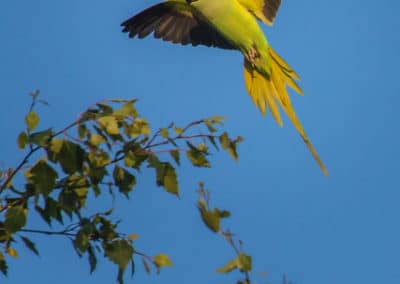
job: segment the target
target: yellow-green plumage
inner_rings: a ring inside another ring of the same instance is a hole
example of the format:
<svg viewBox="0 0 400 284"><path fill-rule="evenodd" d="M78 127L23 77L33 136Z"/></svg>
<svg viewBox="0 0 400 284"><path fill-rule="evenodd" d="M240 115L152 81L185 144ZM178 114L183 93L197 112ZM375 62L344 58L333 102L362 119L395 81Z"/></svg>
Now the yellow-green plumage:
<svg viewBox="0 0 400 284"><path fill-rule="evenodd" d="M299 78L295 71L271 48L257 20L261 21L271 26L280 5L281 0L168 0L168 1L152 6L124 22L124 32L129 32L129 36L142 38L154 32L155 37L175 43L212 46L227 49L237 49L244 55L244 76L247 91L255 104L264 116L269 109L278 124L282 127L282 122L279 110L279 106L283 109L304 141L324 173L329 174L309 140L295 113L286 88L288 86L298 93L304 94L296 82Z"/></svg>

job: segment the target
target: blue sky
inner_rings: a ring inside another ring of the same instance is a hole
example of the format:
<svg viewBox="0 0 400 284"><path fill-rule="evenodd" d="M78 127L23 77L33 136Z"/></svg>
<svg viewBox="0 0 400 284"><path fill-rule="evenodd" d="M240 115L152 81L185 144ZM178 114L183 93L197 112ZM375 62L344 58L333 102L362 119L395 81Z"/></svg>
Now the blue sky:
<svg viewBox="0 0 400 284"><path fill-rule="evenodd" d="M41 89L42 98L50 102L50 107L39 107L45 126L60 127L71 121L91 103L110 97L139 98L138 108L154 127L166 126L171 121L182 123L213 115L222 115L228 118L225 127L231 134L244 136L245 140L239 148L240 162L236 164L223 152L212 156L213 168L209 170L183 168L179 169L182 200L176 200L155 187L152 172L145 171L131 201L120 201L117 213L124 220L122 227L125 231L139 233L138 248L151 254L161 252L169 253L176 266L165 270L158 276L147 276L139 264L134 279L126 283L232 283L235 278L218 275L212 271L233 256L230 248L218 237L208 232L200 222L195 205L195 190L200 179L212 190L214 204L232 211L233 215L227 226L244 240L246 251L254 257L255 272L269 272L268 277L255 276L257 283L278 283L283 271L297 284L378 283L400 283L399 257L400 253L400 235L399 218L400 182L398 177L400 146L398 110L400 89L397 78L400 61L400 45L398 15L400 2L392 0L284 1L273 28L263 28L271 44L300 74L305 96L292 95L295 109L310 138L330 172L329 178L323 175L287 118L281 130L270 116L262 117L245 92L242 70L242 56L237 52L199 47L195 48L178 46L152 39L130 40L120 30L120 22L156 1L95 1L5 0L0 3L0 77L3 109L0 113L0 127L2 134L0 160L2 166L13 166L22 154L16 149L15 138L24 126L23 117L30 102L27 94L36 89ZM86 259L78 260L67 240L37 238L41 258L22 251L20 260L12 260L8 283L23 283L28 281L38 283L113 283L116 273L106 260L101 261L97 273L90 277Z"/></svg>

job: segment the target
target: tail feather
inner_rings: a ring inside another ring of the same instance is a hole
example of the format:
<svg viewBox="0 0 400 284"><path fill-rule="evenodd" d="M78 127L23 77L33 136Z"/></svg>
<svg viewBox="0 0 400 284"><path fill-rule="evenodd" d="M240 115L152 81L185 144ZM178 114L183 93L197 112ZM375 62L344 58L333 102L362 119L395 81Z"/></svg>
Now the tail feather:
<svg viewBox="0 0 400 284"><path fill-rule="evenodd" d="M298 74L277 54L270 48L269 53L271 59L271 73L269 77L265 76L256 69L245 59L244 67L244 74L247 92L248 92L256 106L259 108L263 115L265 115L269 108L274 118L281 127L282 123L277 102L289 118L304 141L314 158L325 175L329 175L327 170L307 136L299 120L296 115L286 88L286 84L298 93L302 95L303 93L301 89L295 81L299 79Z"/></svg>

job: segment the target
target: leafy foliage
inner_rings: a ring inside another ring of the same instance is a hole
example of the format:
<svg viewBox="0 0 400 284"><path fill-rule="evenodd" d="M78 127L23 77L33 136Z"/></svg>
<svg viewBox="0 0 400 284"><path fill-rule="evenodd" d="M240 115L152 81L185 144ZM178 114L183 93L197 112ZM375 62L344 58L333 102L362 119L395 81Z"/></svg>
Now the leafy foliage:
<svg viewBox="0 0 400 284"><path fill-rule="evenodd" d="M216 208L211 208L210 205L211 196L209 191L204 188L204 183L200 182L198 192L199 196L198 201L198 206L200 213L202 219L205 224L212 232L220 234L231 246L234 250L236 254L236 258L230 260L222 267L216 270L219 273L227 273L231 272L236 269L240 271L244 276L244 281L238 281L238 283L250 283L250 276L249 274L252 270L252 257L243 252L243 242L240 240L236 241L233 234L228 230L224 230L221 226L221 220L224 218L229 218L231 215L229 211L223 210Z"/></svg>
<svg viewBox="0 0 400 284"><path fill-rule="evenodd" d="M193 167L212 167L209 158L211 147L225 150L237 161L237 144L243 140L239 137L232 140L227 133L219 133L218 128L223 122L223 117L213 117L192 122L182 128L172 123L153 132L147 120L140 116L135 106L136 100L114 99L98 103L83 112L78 119L60 130L40 128L40 116L35 110L37 103L48 104L39 99L39 92L31 93L32 103L25 118L26 129L19 134L17 140L18 147L26 152L24 158L15 167L0 171L0 271L6 276L8 272L7 257L18 257L17 247L21 244L38 256L39 251L28 235L37 234L62 236L69 239L79 257L87 257L91 272L95 271L99 256L103 255L117 267L117 282L123 283L123 276L129 264L134 272L134 257L141 258L146 271L150 274L152 265L158 273L161 268L173 265L168 255L161 253L151 256L137 250L134 242L138 238L137 234L125 234L118 231L118 222L113 215L113 208L86 217L83 209L90 206L97 198L87 198L91 194L97 197L101 195L109 196L114 205L115 194L120 193L128 199L133 193L141 170L149 168L155 171L155 184L169 194L179 197L180 188L176 166L180 165L185 155ZM212 231L221 233L226 237L226 233L220 229L220 219L228 217L230 212L209 208L207 201L199 199L198 207L204 222ZM242 255L238 255L236 268L246 272L251 270L251 261ZM46 228L31 228L30 221L32 214L36 214L47 224Z"/></svg>

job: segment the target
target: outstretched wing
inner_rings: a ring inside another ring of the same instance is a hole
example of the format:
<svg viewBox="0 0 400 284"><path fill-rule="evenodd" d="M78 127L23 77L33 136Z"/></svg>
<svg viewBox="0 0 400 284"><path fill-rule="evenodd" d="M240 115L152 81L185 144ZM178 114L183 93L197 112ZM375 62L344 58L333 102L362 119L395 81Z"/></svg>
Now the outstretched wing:
<svg viewBox="0 0 400 284"><path fill-rule="evenodd" d="M179 43L184 45L191 44L194 46L201 45L226 49L236 49L229 42L212 27L198 18L195 14L192 7L184 2L172 1L167 1L153 6L139 13L121 24L123 31L128 33L130 38L138 37L143 38L154 32L154 37L175 43Z"/></svg>
<svg viewBox="0 0 400 284"><path fill-rule="evenodd" d="M281 0L238 0L241 5L242 5L252 13L260 20L266 24L271 25L273 24L276 15L281 3Z"/></svg>

